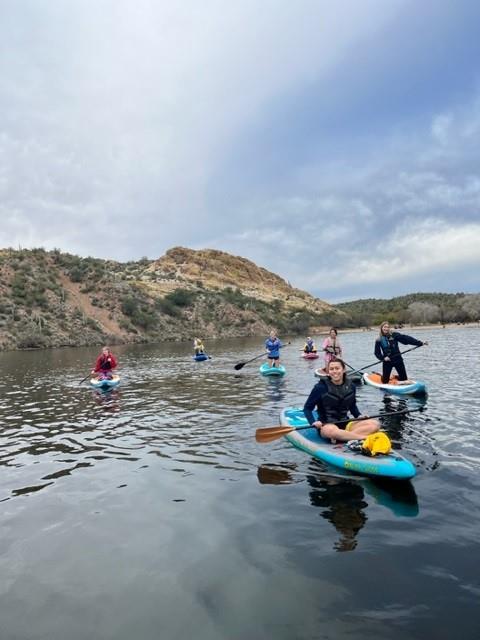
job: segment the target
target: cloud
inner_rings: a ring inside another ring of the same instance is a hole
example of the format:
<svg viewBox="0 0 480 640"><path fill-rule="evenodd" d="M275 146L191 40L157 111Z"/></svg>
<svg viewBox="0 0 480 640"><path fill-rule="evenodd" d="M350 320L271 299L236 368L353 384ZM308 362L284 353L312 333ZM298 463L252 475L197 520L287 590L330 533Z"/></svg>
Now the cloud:
<svg viewBox="0 0 480 640"><path fill-rule="evenodd" d="M376 291L387 290L388 283L404 290L431 287L436 278L438 291L444 286L454 286L456 290L472 285L471 270L480 266L478 221L480 217L480 101L476 93L469 102L445 114L433 114L428 121L413 130L398 132L370 143L368 161L359 163L355 157L349 163L344 157L341 171L336 159L331 163L314 163L298 168L290 183L281 185L284 191L293 190L295 194L263 199L258 197L239 211L238 218L253 224L260 239L253 243L255 232L230 232L215 238L213 242L262 261L300 287L312 289L320 295L327 290L348 297L355 290L367 291L366 283L376 284ZM453 283L446 283L442 275L445 271L458 274Z"/></svg>
<svg viewBox="0 0 480 640"><path fill-rule="evenodd" d="M231 142L272 98L319 77L334 64L352 45L378 29L395 15L402 3L394 2L387 7L379 0L366 0L361 7L354 2L342 0L334 6L303 0L295 7L270 0L226 4L221 1L169 3L82 0L65 3L52 1L6 4L0 34L4 56L0 56L0 99L3 122L0 129L0 190L3 225L0 241L4 244L31 243L51 247L53 242L72 251L129 258L147 253L156 255L173 244L192 242L206 226L216 227L206 191L209 179L214 175Z"/></svg>
<svg viewBox="0 0 480 640"><path fill-rule="evenodd" d="M394 234L378 245L375 252L369 255L362 251L346 252L339 264L317 271L307 279L308 287L330 291L347 286L354 280L356 284L391 283L400 280L408 280L412 282L417 278L425 274L436 273L441 277L442 273L455 271L460 268L477 269L480 265L480 223L460 225L448 224L440 220L428 219L415 224L414 228L408 223L396 229Z"/></svg>
<svg viewBox="0 0 480 640"><path fill-rule="evenodd" d="M75 253L127 260L145 255L156 257L173 245L216 248L243 255L289 279L296 286L347 296L375 285L380 293L385 279L365 279L375 257L385 266L393 250L399 259L395 283L410 288L413 281L435 287L435 273L447 268L461 283L468 275L452 246L441 259L419 238L428 231L441 244L449 234L457 243L469 241L459 231L473 232L480 209L480 93L472 80L475 70L474 6L463 3L433 11L410 1L344 0L334 3L300 0L295 6L273 0L226 3L215 0L177 3L116 0L73 0L67 4L56 0L5 2L0 30L0 204L0 245L58 247ZM429 25L428 32L405 52L404 42ZM415 246L429 259L413 258L407 247ZM446 62L455 66L455 74L446 77ZM442 53L452 40L463 45ZM338 290L331 286L330 273L336 274Z"/></svg>

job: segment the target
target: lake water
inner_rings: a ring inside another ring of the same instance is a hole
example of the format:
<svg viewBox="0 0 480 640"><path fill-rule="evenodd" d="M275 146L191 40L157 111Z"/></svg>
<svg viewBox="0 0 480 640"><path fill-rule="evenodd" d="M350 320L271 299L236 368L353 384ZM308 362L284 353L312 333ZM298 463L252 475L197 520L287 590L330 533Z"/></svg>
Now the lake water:
<svg viewBox="0 0 480 640"><path fill-rule="evenodd" d="M277 425L280 408L302 405L315 381L313 373L319 362L300 358L301 339L295 338L282 354L288 373L282 381L263 378L258 373L259 360L236 372L232 366L261 352L262 339L207 342L212 360L193 363L190 343L116 347L121 366L121 386L105 394L79 383L95 359L97 348L0 353L0 640L154 639L237 640L458 638L480 638L479 539L480 535L479 328L455 328L416 331L412 334L431 343L404 356L409 375L426 381L430 392L424 411L383 421L398 449L415 463L418 473L411 483L376 481L343 474L317 462L282 439L259 445L254 438L256 428ZM357 391L360 410L371 414L419 405L419 400L390 398L365 385ZM347 362L359 367L373 361L373 332L342 334Z"/></svg>

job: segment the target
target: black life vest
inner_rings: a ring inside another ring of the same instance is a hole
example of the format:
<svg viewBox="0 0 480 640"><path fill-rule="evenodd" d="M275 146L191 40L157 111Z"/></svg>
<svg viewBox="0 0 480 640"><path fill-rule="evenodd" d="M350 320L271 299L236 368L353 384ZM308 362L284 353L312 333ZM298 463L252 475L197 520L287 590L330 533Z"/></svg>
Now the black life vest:
<svg viewBox="0 0 480 640"><path fill-rule="evenodd" d="M399 350L397 341L391 333L387 336L381 336L380 341L381 348L385 357L390 357L398 352Z"/></svg>
<svg viewBox="0 0 480 640"><path fill-rule="evenodd" d="M100 364L102 370L110 370L112 367L110 355L106 357L102 357Z"/></svg>
<svg viewBox="0 0 480 640"><path fill-rule="evenodd" d="M347 380L344 376L344 382L340 385L333 384L329 378L321 382L326 387L326 392L321 396L322 403L326 416L328 422L335 422L342 421L348 418L348 411L355 401L355 388L352 382Z"/></svg>

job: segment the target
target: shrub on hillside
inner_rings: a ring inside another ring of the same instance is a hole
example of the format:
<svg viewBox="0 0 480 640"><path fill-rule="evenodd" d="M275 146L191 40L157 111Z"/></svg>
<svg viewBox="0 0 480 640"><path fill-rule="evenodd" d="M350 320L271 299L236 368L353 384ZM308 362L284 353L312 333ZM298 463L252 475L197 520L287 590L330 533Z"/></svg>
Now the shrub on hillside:
<svg viewBox="0 0 480 640"><path fill-rule="evenodd" d="M179 288L166 295L164 299L179 307L184 307L191 306L197 294L189 290Z"/></svg>

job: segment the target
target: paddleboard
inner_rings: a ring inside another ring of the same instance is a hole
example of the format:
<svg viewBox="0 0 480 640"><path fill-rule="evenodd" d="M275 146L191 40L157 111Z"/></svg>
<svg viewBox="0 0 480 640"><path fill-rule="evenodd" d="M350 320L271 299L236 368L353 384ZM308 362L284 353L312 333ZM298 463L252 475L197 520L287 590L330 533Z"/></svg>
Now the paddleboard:
<svg viewBox="0 0 480 640"><path fill-rule="evenodd" d="M408 479L415 476L416 470L413 464L394 450L386 455L367 456L360 452L352 451L343 443L333 444L328 440L321 437L316 428L312 427L296 431L292 431L284 436L293 446L332 466L364 475L402 479ZM288 407L281 412L280 421L283 426L298 427L308 426L308 422L302 409Z"/></svg>
<svg viewBox="0 0 480 640"><path fill-rule="evenodd" d="M389 383L384 384L381 380L382 380L381 374L374 372L370 373L365 373L363 376L364 382L369 385L387 392L399 395L417 395L426 394L427 392L426 384L424 382L412 380L407 384L398 381L398 378L394 377L390 378Z"/></svg>

